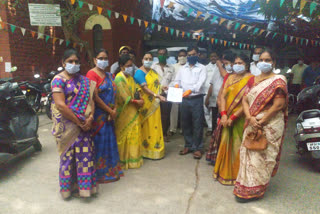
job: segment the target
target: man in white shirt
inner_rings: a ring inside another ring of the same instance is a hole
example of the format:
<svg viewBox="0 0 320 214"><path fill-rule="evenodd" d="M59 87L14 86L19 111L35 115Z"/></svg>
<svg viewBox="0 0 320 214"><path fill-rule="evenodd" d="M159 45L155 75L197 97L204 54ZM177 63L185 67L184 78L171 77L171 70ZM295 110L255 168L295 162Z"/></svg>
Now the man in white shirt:
<svg viewBox="0 0 320 214"><path fill-rule="evenodd" d="M297 96L301 90L302 80L302 76L304 71L308 66L305 64L304 63L303 58L299 58L298 60L298 64L296 64L292 67L292 71L290 75L292 76L292 80L290 85L289 83L290 92Z"/></svg>
<svg viewBox="0 0 320 214"><path fill-rule="evenodd" d="M209 90L211 81L213 76L216 71L219 73L219 70L216 64L217 60L219 59L218 55L216 52L212 52L210 55L210 62L206 67L207 73L207 77L204 86L204 90L207 92ZM211 108L206 108L204 104L204 113L206 122L208 126L207 132L206 135L209 136L212 134L212 113L210 109ZM212 100L211 96L209 99ZM205 97L204 101L206 99Z"/></svg>
<svg viewBox="0 0 320 214"><path fill-rule="evenodd" d="M259 61L260 55L262 51L262 48L260 47L256 47L258 48L255 48L252 58L253 62L251 62L250 67L250 73L251 71L252 75L257 76L261 74L261 71L258 69L257 64Z"/></svg>
<svg viewBox="0 0 320 214"><path fill-rule="evenodd" d="M158 51L158 56L159 62L152 65L152 69L157 72L159 76L159 80L162 88L162 92L161 95L165 97L169 86L173 86L174 71L174 67L170 65L167 64L168 52L166 48L159 48ZM164 141L168 142L169 141L168 136L168 131L170 123L170 115L172 102L161 102L160 105L161 112L162 128L163 131Z"/></svg>
<svg viewBox="0 0 320 214"><path fill-rule="evenodd" d="M175 79L175 87L179 87L183 89L184 93L184 97L181 106L181 116L183 133L185 141L185 145L184 149L180 151L179 155L185 155L192 152L195 159L199 159L202 157L203 147L203 133L204 117L203 98L206 93L203 87L207 76L206 67L198 62L199 58L199 49L194 46L188 48L187 53L187 59L188 63L179 70Z"/></svg>
<svg viewBox="0 0 320 214"><path fill-rule="evenodd" d="M172 106L170 116L170 130L169 128L171 135L172 135L176 133L178 125L179 107L179 103L172 103ZM173 65L174 69L174 75L173 79L175 79L176 75L180 69L181 68L187 63L187 51L183 49L181 49L178 53L178 63L177 63Z"/></svg>

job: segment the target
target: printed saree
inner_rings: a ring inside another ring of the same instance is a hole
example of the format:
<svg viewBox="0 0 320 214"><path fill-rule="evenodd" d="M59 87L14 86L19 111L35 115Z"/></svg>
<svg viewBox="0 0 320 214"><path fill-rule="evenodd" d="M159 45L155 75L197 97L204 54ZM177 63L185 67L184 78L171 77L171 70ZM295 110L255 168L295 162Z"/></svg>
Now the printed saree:
<svg viewBox="0 0 320 214"><path fill-rule="evenodd" d="M240 168L233 193L238 197L246 199L263 197L270 180L272 176L276 174L279 164L286 123L287 113L287 107L277 113L263 128L263 132L267 138L268 144L267 149L260 151L247 150L242 144L240 150ZM287 98L287 86L285 77L281 75L275 75L253 86L250 90L247 95L251 115L261 119L270 103L274 98L276 96L282 96ZM252 132L252 128L249 124L245 129L244 134L244 139L248 132ZM282 94L278 95L280 89Z"/></svg>
<svg viewBox="0 0 320 214"><path fill-rule="evenodd" d="M95 163L94 154L94 146L91 135L91 132L84 132L75 124L64 117L56 107L54 101L52 104L52 117L53 123L52 134L55 136L60 157L59 177L60 185L60 191L63 198L67 198L70 197L73 191L79 191L79 195L82 197L88 197L97 192ZM64 93L65 97L65 101L68 106L80 120L84 121L91 113L93 101L92 99L95 86L95 82L90 81L88 78L78 75L69 80L65 79L63 76L57 75L53 80L51 84L53 93Z"/></svg>
<svg viewBox="0 0 320 214"><path fill-rule="evenodd" d="M135 168L139 168L143 163L142 151L141 130L141 126L138 108L135 104L130 102L134 98L134 94L138 91L138 86L134 81L133 77L124 75L123 72L119 72L116 77L115 81L117 88L116 100L117 110L117 117L115 121L115 127L120 159L121 164L124 169Z"/></svg>
<svg viewBox="0 0 320 214"><path fill-rule="evenodd" d="M120 179L120 176L123 176L123 172L121 168L116 137L114 127L114 121L109 119L109 114L96 105L95 110L94 119L94 130L93 134L95 147L96 167L97 171L97 179L98 183L106 183L116 181ZM115 103L116 87L113 81L110 73L106 73L106 76L98 87L98 92L99 96L103 101L106 104L110 107L114 107Z"/></svg>
<svg viewBox="0 0 320 214"><path fill-rule="evenodd" d="M244 116L239 116L233 123L232 127L221 127L221 135L217 157L213 173L214 178L218 180L221 184L228 185L233 185L237 177L239 166L239 150L242 140L244 121L245 121ZM231 75L226 81L224 86L224 90L226 90L226 109L228 118L234 113L238 111L242 104L242 98L245 93L247 86L247 82L252 76L248 74L239 80L235 80L235 75Z"/></svg>
<svg viewBox="0 0 320 214"><path fill-rule="evenodd" d="M140 114L142 139L143 153L143 157L151 159L162 159L165 153L164 142L162 128L160 107L160 103L159 99L153 97L147 94L141 89L141 94L144 101L144 106L140 110ZM156 94L160 94L160 85L159 78L157 73L151 69L147 74L140 69L135 72L134 80L141 86L147 85L150 90Z"/></svg>

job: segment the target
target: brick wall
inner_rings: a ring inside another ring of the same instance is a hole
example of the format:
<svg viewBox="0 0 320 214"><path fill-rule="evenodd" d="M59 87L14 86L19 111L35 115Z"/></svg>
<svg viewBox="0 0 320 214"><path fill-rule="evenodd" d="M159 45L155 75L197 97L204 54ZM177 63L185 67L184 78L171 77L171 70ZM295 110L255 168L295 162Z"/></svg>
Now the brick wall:
<svg viewBox="0 0 320 214"><path fill-rule="evenodd" d="M0 29L0 57L4 58L3 59L3 62L0 62L0 78L4 78L11 77L11 74L9 73L5 73L5 62L11 62L11 58L9 40L9 33L6 31L2 29ZM0 14L2 21L7 22L6 10L4 6L0 6Z"/></svg>

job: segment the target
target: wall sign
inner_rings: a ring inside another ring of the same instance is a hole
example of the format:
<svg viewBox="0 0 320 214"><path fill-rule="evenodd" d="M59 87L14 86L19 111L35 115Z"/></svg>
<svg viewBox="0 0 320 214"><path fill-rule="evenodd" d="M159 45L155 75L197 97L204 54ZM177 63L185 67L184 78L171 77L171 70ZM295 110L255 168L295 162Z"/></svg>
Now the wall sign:
<svg viewBox="0 0 320 214"><path fill-rule="evenodd" d="M32 26L61 26L61 12L60 5L58 4L38 4L30 3L28 4L29 10L30 22Z"/></svg>

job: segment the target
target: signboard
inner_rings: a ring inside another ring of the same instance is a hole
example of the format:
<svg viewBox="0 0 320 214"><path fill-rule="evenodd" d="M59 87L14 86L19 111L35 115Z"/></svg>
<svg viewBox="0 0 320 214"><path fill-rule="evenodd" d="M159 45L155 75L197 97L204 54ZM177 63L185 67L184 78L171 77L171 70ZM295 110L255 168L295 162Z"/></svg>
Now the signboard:
<svg viewBox="0 0 320 214"><path fill-rule="evenodd" d="M11 72L11 62L5 62L5 72Z"/></svg>
<svg viewBox="0 0 320 214"><path fill-rule="evenodd" d="M30 22L32 26L61 26L61 14L60 5L58 4L38 4L30 3L28 4L29 10Z"/></svg>

